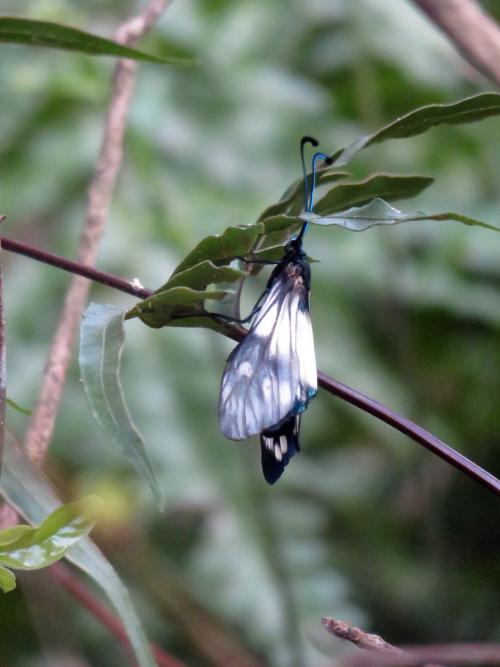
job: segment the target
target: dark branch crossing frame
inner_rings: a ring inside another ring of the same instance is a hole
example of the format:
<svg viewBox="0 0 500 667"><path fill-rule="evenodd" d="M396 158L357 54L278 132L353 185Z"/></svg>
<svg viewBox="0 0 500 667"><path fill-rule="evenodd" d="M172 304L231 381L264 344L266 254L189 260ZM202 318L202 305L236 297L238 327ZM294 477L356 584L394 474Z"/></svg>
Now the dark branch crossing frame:
<svg viewBox="0 0 500 667"><path fill-rule="evenodd" d="M375 400L319 371L318 376L318 385L328 392L349 403L380 420L402 433L486 488L500 497L500 480L492 474L410 420L396 413ZM153 290L137 286L133 283L115 275L92 268L2 236L0 242L2 248L69 272L80 275L94 282L100 283L141 299L147 298L153 294ZM247 334L244 328L236 324L227 324L227 335L237 342Z"/></svg>

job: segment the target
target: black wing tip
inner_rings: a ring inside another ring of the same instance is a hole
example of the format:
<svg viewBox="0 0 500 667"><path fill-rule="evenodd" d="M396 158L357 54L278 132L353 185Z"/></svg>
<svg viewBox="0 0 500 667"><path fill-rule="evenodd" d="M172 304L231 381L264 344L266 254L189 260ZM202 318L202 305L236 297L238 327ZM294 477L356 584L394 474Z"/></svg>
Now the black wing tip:
<svg viewBox="0 0 500 667"><path fill-rule="evenodd" d="M263 432L260 437L261 449L261 461L263 474L266 482L272 485L278 481L292 457L300 451L298 436L300 420L300 415L295 415L287 420L276 430L268 430ZM282 440L283 436L286 440L284 445Z"/></svg>

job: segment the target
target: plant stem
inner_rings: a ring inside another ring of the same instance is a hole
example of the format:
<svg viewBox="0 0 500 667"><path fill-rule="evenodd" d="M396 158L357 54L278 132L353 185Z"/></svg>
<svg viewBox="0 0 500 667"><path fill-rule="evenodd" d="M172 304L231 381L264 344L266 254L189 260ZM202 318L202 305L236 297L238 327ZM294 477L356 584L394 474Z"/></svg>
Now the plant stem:
<svg viewBox="0 0 500 667"><path fill-rule="evenodd" d="M137 63L126 59L119 59L114 71L110 99L107 111L101 146L93 177L88 189L87 202L77 256L78 262L85 266L94 265L99 244L107 223L108 214L122 162L124 138L128 112L135 84ZM49 447L63 391L74 342L77 334L80 318L88 296L89 284L78 275L74 275L66 292L62 309L48 356L37 401L25 435L25 447L31 459L39 466L43 461ZM122 24L117 30L115 39L123 44L132 45L151 28L172 0L150 0L137 15Z"/></svg>
<svg viewBox="0 0 500 667"><path fill-rule="evenodd" d="M490 473L427 431L410 420L394 412L373 399L342 383L331 378L319 370L318 375L319 386L332 394L374 416L407 436L456 468L500 496L500 480Z"/></svg>
<svg viewBox="0 0 500 667"><path fill-rule="evenodd" d="M41 250L26 244L21 243L5 237L1 237L0 242L3 249L26 256L41 262L105 285L109 286L137 297L141 299L146 298L152 294L151 290L136 286L132 283L113 274L107 273L71 260L55 254Z"/></svg>

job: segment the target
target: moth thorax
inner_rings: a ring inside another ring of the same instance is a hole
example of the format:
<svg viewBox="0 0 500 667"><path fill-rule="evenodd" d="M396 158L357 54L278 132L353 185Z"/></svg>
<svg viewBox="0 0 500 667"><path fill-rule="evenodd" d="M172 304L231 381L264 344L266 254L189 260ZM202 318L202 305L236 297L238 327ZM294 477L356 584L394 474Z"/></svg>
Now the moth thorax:
<svg viewBox="0 0 500 667"><path fill-rule="evenodd" d="M287 276L297 282L301 282L304 274L304 268L302 264L298 262L291 261L285 268L285 272Z"/></svg>

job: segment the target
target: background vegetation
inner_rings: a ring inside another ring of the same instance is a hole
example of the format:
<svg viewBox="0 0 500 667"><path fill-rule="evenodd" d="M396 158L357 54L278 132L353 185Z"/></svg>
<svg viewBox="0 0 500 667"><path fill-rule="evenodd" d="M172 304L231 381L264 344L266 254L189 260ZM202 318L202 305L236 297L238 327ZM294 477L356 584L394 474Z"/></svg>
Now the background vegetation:
<svg viewBox="0 0 500 667"><path fill-rule="evenodd" d="M499 517L494 497L411 442L359 411L321 392L303 419L302 451L273 489L262 480L257 442L233 443L222 438L217 425L218 384L232 342L207 330L149 329L135 320L128 324L123 379L129 405L146 441L167 500L165 513L157 513L146 485L103 440L84 401L76 363L72 369L46 470L64 501L90 493L104 497L106 510L93 536L128 584L149 635L192 665L216 664L185 633L191 622L221 622L229 633L273 665L321 665L342 649L320 626L324 614L344 618L395 643L498 639ZM196 2L176 2L140 47L158 54L167 46L201 59L201 66L184 70L142 65L129 122L124 163L97 265L153 288L162 284L189 249L203 236L253 221L299 174L298 142L303 133L317 136L328 153L419 105L454 100L490 88L407 1L371 0ZM315 227L307 236L307 251L322 262L313 265L312 308L319 368L410 417L498 475L500 363L499 237L485 230L441 223L418 223L359 234ZM8 214L4 233L60 254L74 257L90 177L99 147L113 61L57 52L3 46L0 69L0 212ZM357 177L377 171L433 175L437 183L410 204L409 209L452 210L498 225L498 118L472 126L441 127L413 140L390 142L365 150L348 169ZM19 576L22 587L0 599L0 660L7 665L69 664L69 657L105 667L123 665L123 652L114 640L41 572ZM69 276L50 267L5 253L9 397L31 408ZM109 35L135 8L134 2L0 1L0 12L53 20ZM133 299L94 285L92 300L130 306ZM10 410L9 429L22 436L28 418ZM263 275L244 297L248 308L265 280Z"/></svg>

